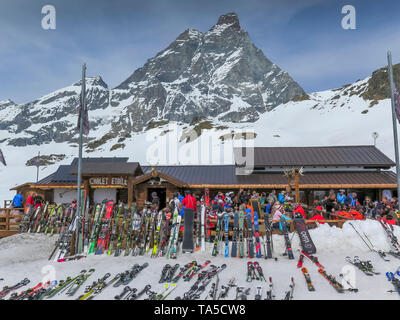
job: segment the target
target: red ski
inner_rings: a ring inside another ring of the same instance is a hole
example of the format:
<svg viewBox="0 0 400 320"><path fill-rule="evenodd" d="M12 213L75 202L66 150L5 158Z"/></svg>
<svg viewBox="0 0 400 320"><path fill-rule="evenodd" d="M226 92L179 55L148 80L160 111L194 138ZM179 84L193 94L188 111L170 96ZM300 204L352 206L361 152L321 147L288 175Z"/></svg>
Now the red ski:
<svg viewBox="0 0 400 320"><path fill-rule="evenodd" d="M113 213L114 202L109 200L106 204L106 212L99 235L95 252L96 256L98 254L103 254L106 249L108 245L109 239L110 234L109 234L112 215Z"/></svg>
<svg viewBox="0 0 400 320"><path fill-rule="evenodd" d="M312 255L310 255L306 254L302 249L301 254L304 255L306 257L318 267L318 268L325 269L325 267L319 263L318 258Z"/></svg>

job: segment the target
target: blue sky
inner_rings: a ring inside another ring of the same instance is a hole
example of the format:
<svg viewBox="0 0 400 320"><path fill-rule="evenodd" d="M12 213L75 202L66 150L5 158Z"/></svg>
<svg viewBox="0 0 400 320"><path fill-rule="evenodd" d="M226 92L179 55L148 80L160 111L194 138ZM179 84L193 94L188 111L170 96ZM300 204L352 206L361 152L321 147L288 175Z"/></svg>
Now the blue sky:
<svg viewBox="0 0 400 320"><path fill-rule="evenodd" d="M169 45L184 29L193 28L206 33L223 13L236 12L239 16L241 27L248 32L252 40L270 60L285 70L308 92L339 87L367 76L374 70L387 64L386 51L391 48L395 64L400 61L400 1L396 0L283 0L279 1L257 0L148 0L144 1L112 0L69 0L15 0L0 2L0 100L8 98L18 103L27 102L75 82L80 79L82 62L86 60L88 76L101 75L110 88L115 87L157 53ZM48 3L56 7L57 29L44 31L41 26L41 8ZM346 3L356 7L357 30L344 30L341 26L341 9Z"/></svg>

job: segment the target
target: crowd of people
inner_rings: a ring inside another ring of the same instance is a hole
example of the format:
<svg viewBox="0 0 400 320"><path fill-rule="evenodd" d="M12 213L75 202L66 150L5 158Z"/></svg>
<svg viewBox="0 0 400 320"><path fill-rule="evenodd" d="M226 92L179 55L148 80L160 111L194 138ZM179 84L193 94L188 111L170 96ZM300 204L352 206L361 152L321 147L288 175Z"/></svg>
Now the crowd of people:
<svg viewBox="0 0 400 320"><path fill-rule="evenodd" d="M27 198L25 202L23 196L18 192L14 197L11 203L11 207L14 208L24 208L24 206L29 206L27 205L34 207L35 209L38 207L43 205L43 198L38 194L34 192L28 194Z"/></svg>
<svg viewBox="0 0 400 320"><path fill-rule="evenodd" d="M374 219L379 216L384 220L391 224L397 224L398 216L398 198L383 196L381 201L374 201L368 196L360 203L356 192L347 193L342 189L336 192L332 189L321 199L316 199L312 206L295 203L293 194L283 190L278 193L274 190L268 193L240 189L237 193L231 192L224 193L219 191L210 201L210 212L216 214L226 211L230 212L236 208L250 213L252 209L249 203L251 199L258 199L262 208L263 214L268 214L272 219L273 227L277 227L282 216L288 220L297 215L301 215L304 219L317 220L322 223L327 219L334 220L343 218L352 219L363 219L367 218ZM204 194L187 190L183 196L178 192L174 194L174 198L170 201L169 210L178 205L180 214L183 216L184 208L192 208L196 213L198 204L204 200ZM157 198L157 194L153 195Z"/></svg>
<svg viewBox="0 0 400 320"><path fill-rule="evenodd" d="M289 221L291 216L300 215L306 219L317 220L322 223L326 219L338 219L342 218L353 219L363 219L366 217L374 219L378 216L384 220L391 224L397 224L398 216L398 199L394 197L383 196L381 201L374 201L367 195L360 204L357 193L353 192L347 193L342 189L337 192L330 190L328 194L321 199L316 199L311 207L294 202L293 194L283 190L278 193L274 190L268 193L240 189L237 193L231 192L224 193L220 191L216 193L214 197L209 200L210 214L215 215L225 211L230 212L236 209L242 210L248 213L252 212L252 208L250 205L250 199L258 199L262 209L262 214L266 214L272 218L273 226L277 226L282 216ZM175 193L173 199L171 199L166 209L172 213L177 206L180 215L183 216L185 208L193 209L196 213L198 207L205 198L205 193L197 192L193 192L186 189L183 195L179 192ZM29 194L25 202L23 196L18 192L14 197L11 204L12 208L23 208L25 204L36 208L43 204L43 199L40 195L33 192ZM160 200L156 192L153 191L151 204L156 207L160 207Z"/></svg>

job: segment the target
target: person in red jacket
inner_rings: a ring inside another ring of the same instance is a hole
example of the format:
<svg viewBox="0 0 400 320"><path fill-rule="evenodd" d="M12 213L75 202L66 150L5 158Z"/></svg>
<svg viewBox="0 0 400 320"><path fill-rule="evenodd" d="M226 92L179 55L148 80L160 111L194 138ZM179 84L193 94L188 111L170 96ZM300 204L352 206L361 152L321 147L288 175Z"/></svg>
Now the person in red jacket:
<svg viewBox="0 0 400 320"><path fill-rule="evenodd" d="M359 212L355 210L350 211L349 213L353 219L358 220L363 220L364 218L364 216Z"/></svg>
<svg viewBox="0 0 400 320"><path fill-rule="evenodd" d="M306 217L304 209L299 204L295 204L293 205L294 209L292 213L294 218L296 213L300 213L305 220L306 218Z"/></svg>
<svg viewBox="0 0 400 320"><path fill-rule="evenodd" d="M319 223L323 224L326 222L324 222L325 220L323 216L318 213L317 213L309 220L314 220L319 222Z"/></svg>
<svg viewBox="0 0 400 320"><path fill-rule="evenodd" d="M387 223L392 225L396 225L396 222L391 215L388 214L388 215L382 217L381 220L382 220Z"/></svg>
<svg viewBox="0 0 400 320"><path fill-rule="evenodd" d="M24 204L29 205L33 207L35 205L34 196L37 194L33 193L31 194L29 194L26 200L26 203Z"/></svg>
<svg viewBox="0 0 400 320"><path fill-rule="evenodd" d="M181 204L181 208L183 207L193 209L196 213L197 208L196 203L196 198L192 196L189 190L186 190L185 193L185 197L182 201Z"/></svg>

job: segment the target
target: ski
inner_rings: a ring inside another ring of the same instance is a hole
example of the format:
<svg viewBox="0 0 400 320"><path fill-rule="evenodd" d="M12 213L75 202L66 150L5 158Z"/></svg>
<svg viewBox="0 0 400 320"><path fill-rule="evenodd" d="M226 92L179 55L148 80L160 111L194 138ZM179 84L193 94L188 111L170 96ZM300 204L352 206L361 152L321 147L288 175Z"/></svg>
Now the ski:
<svg viewBox="0 0 400 320"><path fill-rule="evenodd" d="M168 247L166 257L169 259L171 257L173 250L174 241L177 236L176 227L178 223L178 217L179 215L178 208L175 206L173 215L172 228L170 232L170 235L168 243L169 244Z"/></svg>
<svg viewBox="0 0 400 320"><path fill-rule="evenodd" d="M227 258L229 257L229 215L230 214L226 213L224 215L224 240L225 246L224 257Z"/></svg>
<svg viewBox="0 0 400 320"><path fill-rule="evenodd" d="M303 255L307 258L319 268L321 269L325 269L325 267L321 264L319 262L318 258L315 256L306 254L304 251L301 251L301 255Z"/></svg>
<svg viewBox="0 0 400 320"><path fill-rule="evenodd" d="M344 289L342 285L337 281L335 277L326 273L326 271L321 268L319 268L318 271L331 285L338 293L343 293L344 291Z"/></svg>
<svg viewBox="0 0 400 320"><path fill-rule="evenodd" d="M94 252L96 242L98 234L101 224L101 220L104 214L106 207L105 203L102 205L96 205L95 209L94 224L92 228L92 232L90 238L88 254L90 254Z"/></svg>
<svg viewBox="0 0 400 320"><path fill-rule="evenodd" d="M127 238L125 247L124 252L124 256L128 256L131 249L131 246L133 242L134 234L135 230L136 214L137 216L136 209L136 204L134 201L131 208L131 213L129 222L128 227L127 234Z"/></svg>
<svg viewBox="0 0 400 320"><path fill-rule="evenodd" d="M266 281L263 271L261 267L258 262L254 261L256 262L253 263L255 270L257 270L258 275L258 279L261 281Z"/></svg>
<svg viewBox="0 0 400 320"><path fill-rule="evenodd" d="M395 292L397 292L400 296L400 280L396 278L395 277L393 273L394 272L387 272L386 275L388 279L389 283L390 281L393 286L394 286L395 290L391 290L387 291L392 293ZM397 271L397 274L400 275L399 271Z"/></svg>
<svg viewBox="0 0 400 320"><path fill-rule="evenodd" d="M396 251L400 251L400 245L397 238L394 234L394 230L392 225L387 223L384 221L379 217L377 217L377 219L383 228L392 246Z"/></svg>
<svg viewBox="0 0 400 320"><path fill-rule="evenodd" d="M348 255L346 258L345 256L345 261L355 266L365 274L368 276L378 275L381 273L373 271L373 267L371 261L361 261L358 256L355 256L352 260Z"/></svg>
<svg viewBox="0 0 400 320"><path fill-rule="evenodd" d="M97 242L97 244L95 252L96 255L101 254L103 254L106 249L106 246L108 242L110 225L113 211L114 203L113 201L108 201L106 204L106 211L99 234Z"/></svg>
<svg viewBox="0 0 400 320"><path fill-rule="evenodd" d="M114 221L109 237L109 241L107 241L106 246L106 250L108 246L108 250L106 254L111 255L112 251L113 251L114 245L116 238L117 231L119 223L121 212L122 210L123 212L123 205L121 202L118 206L116 215L114 219Z"/></svg>
<svg viewBox="0 0 400 320"><path fill-rule="evenodd" d="M265 259L270 258L272 258L273 243L272 242L272 235L271 228L268 215L266 214L264 214L264 218L265 234L267 251L265 257Z"/></svg>
<svg viewBox="0 0 400 320"><path fill-rule="evenodd" d="M275 296L273 293L273 286L272 277L269 277L269 290L267 292L265 300L272 300L276 297Z"/></svg>
<svg viewBox="0 0 400 320"><path fill-rule="evenodd" d="M66 295L73 296L87 279L94 273L95 269L90 269L87 273L81 274L76 280L72 282L72 285L71 285L66 293ZM61 291L57 294L59 294L63 291Z"/></svg>
<svg viewBox="0 0 400 320"><path fill-rule="evenodd" d="M315 289L312 283L311 278L308 272L307 268L303 267L304 268L301 268L302 273L305 278L307 285L308 290L311 291L315 291Z"/></svg>
<svg viewBox="0 0 400 320"><path fill-rule="evenodd" d="M248 235L247 244L248 252L248 256L249 258L253 258L254 256L254 249L252 225L252 218L250 213L249 213L245 215L246 223L247 221Z"/></svg>
<svg viewBox="0 0 400 320"><path fill-rule="evenodd" d="M221 228L222 220L223 215L217 215L217 223L214 240L212 252L212 256L217 256L217 255L219 252L218 248L219 236Z"/></svg>
<svg viewBox="0 0 400 320"><path fill-rule="evenodd" d="M200 219L201 211L201 205L199 204L197 205L196 222L196 238L195 251L200 251L201 233L201 228L200 230L201 222L201 217Z"/></svg>
<svg viewBox="0 0 400 320"><path fill-rule="evenodd" d="M121 247L122 244L124 240L124 235L126 234L125 229L127 228L125 228L127 221L128 216L130 212L130 209L128 205L126 205L123 210L123 219L122 223L120 227L119 234L117 240L114 256L116 257L120 255L122 250Z"/></svg>
<svg viewBox="0 0 400 320"><path fill-rule="evenodd" d="M242 258L244 257L244 236L243 232L244 230L244 214L243 210L240 210L238 215L239 229L239 257Z"/></svg>
<svg viewBox="0 0 400 320"><path fill-rule="evenodd" d="M151 257L157 257L157 254L159 249L158 244L159 246L160 236L160 231L163 219L163 211L159 211L156 228L154 237L152 254Z"/></svg>
<svg viewBox="0 0 400 320"><path fill-rule="evenodd" d="M202 201L201 208L201 243L200 241L201 248L201 252L205 252L206 248L205 239L206 232L205 231L206 208L203 202Z"/></svg>
<svg viewBox="0 0 400 320"><path fill-rule="evenodd" d="M235 210L234 214L234 218L233 235L231 251L231 257L237 257L237 253L238 249L237 247L238 243L238 226L239 214L237 210Z"/></svg>
<svg viewBox="0 0 400 320"><path fill-rule="evenodd" d="M281 217L280 221L282 228L284 236L285 242L286 250L285 254L287 254L289 259L291 260L294 259L294 255L293 254L291 244L289 237L289 233L286 221L284 217Z"/></svg>
<svg viewBox="0 0 400 320"><path fill-rule="evenodd" d="M295 286L294 279L295 278L291 277L291 283L289 287L290 287L290 290L286 291L285 294L283 301L284 300L292 300L293 298L294 288Z"/></svg>
<svg viewBox="0 0 400 320"><path fill-rule="evenodd" d="M257 258L261 258L262 257L261 248L260 238L259 231L259 213L256 211L254 211L254 232L255 242L256 256Z"/></svg>

